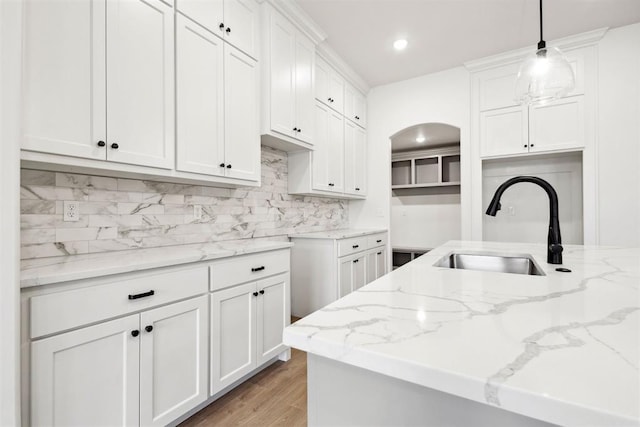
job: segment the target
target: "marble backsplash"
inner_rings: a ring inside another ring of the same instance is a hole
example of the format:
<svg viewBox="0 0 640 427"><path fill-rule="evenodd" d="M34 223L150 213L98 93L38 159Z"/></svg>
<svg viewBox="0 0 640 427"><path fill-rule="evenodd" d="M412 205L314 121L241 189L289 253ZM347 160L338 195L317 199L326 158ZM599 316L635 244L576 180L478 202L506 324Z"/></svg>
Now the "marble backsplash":
<svg viewBox="0 0 640 427"><path fill-rule="evenodd" d="M25 169L21 170L21 258L25 259L176 245L253 238L283 238L292 233L330 230L348 227L348 202L336 199L295 196L287 194L287 153L262 146L262 186L257 188L247 187L235 189L94 176ZM80 219L76 222L63 222L63 201L79 201ZM194 205L202 206L202 217L198 220L194 215Z"/></svg>

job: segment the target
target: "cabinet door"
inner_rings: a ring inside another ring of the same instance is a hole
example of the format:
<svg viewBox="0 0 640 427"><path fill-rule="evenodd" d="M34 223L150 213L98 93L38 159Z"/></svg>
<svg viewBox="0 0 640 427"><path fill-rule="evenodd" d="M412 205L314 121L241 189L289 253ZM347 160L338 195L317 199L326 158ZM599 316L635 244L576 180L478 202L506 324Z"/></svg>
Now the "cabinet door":
<svg viewBox="0 0 640 427"><path fill-rule="evenodd" d="M33 342L31 346L31 425L67 426L115 425L130 426L139 424L139 337L133 337L130 331L139 330L139 318L137 314Z"/></svg>
<svg viewBox="0 0 640 427"><path fill-rule="evenodd" d="M202 26L221 37L223 37L224 28L220 28L220 24L224 24L223 11L223 0L176 0L176 7L179 12L188 17Z"/></svg>
<svg viewBox="0 0 640 427"><path fill-rule="evenodd" d="M295 123L295 37L296 31L292 24L279 14L274 12L270 15L271 19L269 24L270 56L269 60L270 72L270 126L273 131L290 136L296 136L294 131Z"/></svg>
<svg viewBox="0 0 640 427"><path fill-rule="evenodd" d="M24 4L24 98L23 149L72 156L105 160L106 148L97 146L98 141L106 141L105 44L105 0L70 1L54 0L26 0Z"/></svg>
<svg viewBox="0 0 640 427"><path fill-rule="evenodd" d="M211 293L211 395L218 392L251 371L256 367L256 331L255 306L258 293L255 288L255 283L251 283Z"/></svg>
<svg viewBox="0 0 640 427"><path fill-rule="evenodd" d="M212 175L224 175L225 167L220 165L224 163L224 68L223 41L198 25L177 14L176 19L177 49L176 53L177 135L177 170Z"/></svg>
<svg viewBox="0 0 640 427"><path fill-rule="evenodd" d="M330 183L331 191L336 192L344 192L344 120L342 115L330 110L328 121L328 174Z"/></svg>
<svg viewBox="0 0 640 427"><path fill-rule="evenodd" d="M345 82L341 75L338 74L335 70L331 69L328 82L329 88L329 96L331 99L330 106L336 111L342 114L344 111L344 98Z"/></svg>
<svg viewBox="0 0 640 427"><path fill-rule="evenodd" d="M315 126L314 151L311 152L312 160L312 185L314 190L331 191L329 172L329 166L330 158L329 151L331 147L329 140L329 124L330 110L326 105L316 102L315 109Z"/></svg>
<svg viewBox="0 0 640 427"><path fill-rule="evenodd" d="M225 40L248 55L255 59L257 58L258 11L258 4L253 0L224 0L224 22L225 26L224 33Z"/></svg>
<svg viewBox="0 0 640 427"><path fill-rule="evenodd" d="M208 339L208 297L205 295L197 298L173 304L145 312L140 315L141 334L140 349L140 424L146 426L163 426L169 423L207 399Z"/></svg>
<svg viewBox="0 0 640 427"><path fill-rule="evenodd" d="M344 169L345 179L344 192L349 194L365 196L366 192L366 149L365 134L364 130L349 120L345 120L344 129L344 150L345 154Z"/></svg>
<svg viewBox="0 0 640 427"><path fill-rule="evenodd" d="M366 255L362 254L357 258L352 261L353 274L352 285L352 290L354 291L362 287L367 283L366 270Z"/></svg>
<svg viewBox="0 0 640 427"><path fill-rule="evenodd" d="M173 165L174 152L174 13L171 7L159 0L109 0L107 6L107 159L118 162L171 169Z"/></svg>
<svg viewBox="0 0 640 427"><path fill-rule="evenodd" d="M315 67L314 65L315 73L314 77L315 83L315 98L326 105L330 105L329 87L329 83L330 67L328 63L320 57L316 56L315 61Z"/></svg>
<svg viewBox="0 0 640 427"><path fill-rule="evenodd" d="M283 330L290 322L290 307L289 274L285 273L257 282L257 287L259 294L257 301L257 361L258 366L276 356L288 348L283 344Z"/></svg>
<svg viewBox="0 0 640 427"><path fill-rule="evenodd" d="M225 45L225 148L226 176L234 178L256 181L260 180L260 145L258 101L259 95L257 62L233 47Z"/></svg>
<svg viewBox="0 0 640 427"><path fill-rule="evenodd" d="M347 295L352 292L353 288L353 266L355 259L350 257L348 258L339 259L338 264L339 264L338 273L339 271L338 286L338 297L341 298Z"/></svg>
<svg viewBox="0 0 640 427"><path fill-rule="evenodd" d="M530 129L529 152L537 152L568 149L577 149L585 147L585 136L583 96L575 96L561 99L541 105L532 105L529 109L529 123Z"/></svg>
<svg viewBox="0 0 640 427"><path fill-rule="evenodd" d="M508 155L526 153L528 152L528 120L526 107L518 106L483 112L480 115L480 145L481 157Z"/></svg>
<svg viewBox="0 0 640 427"><path fill-rule="evenodd" d="M295 100L296 116L295 125L298 129L296 138L305 142L313 143L314 105L313 76L315 49L313 42L303 35L298 33L296 39L295 95Z"/></svg>
<svg viewBox="0 0 640 427"><path fill-rule="evenodd" d="M364 128L366 128L367 113L366 108L366 99L364 95L357 91L356 92L354 98L354 110L355 116L354 114L355 123Z"/></svg>
<svg viewBox="0 0 640 427"><path fill-rule="evenodd" d="M386 248L380 247L370 252L367 257L367 277L366 282L369 283L381 277L387 273L386 262L387 264L386 255Z"/></svg>

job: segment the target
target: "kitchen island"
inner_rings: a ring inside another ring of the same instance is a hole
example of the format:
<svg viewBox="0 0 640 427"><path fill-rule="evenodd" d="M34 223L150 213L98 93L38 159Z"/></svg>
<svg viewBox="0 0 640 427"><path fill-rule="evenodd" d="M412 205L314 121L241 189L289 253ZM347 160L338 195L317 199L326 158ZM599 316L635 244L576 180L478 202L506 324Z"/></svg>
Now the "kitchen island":
<svg viewBox="0 0 640 427"><path fill-rule="evenodd" d="M640 376L639 372L640 322L640 249L593 247L565 245L563 266L573 271L558 272L555 265L546 264L546 245L451 241L284 329L285 344L308 352L309 425L541 425L597 426L640 425ZM433 266L450 252L512 254L530 254L545 275L538 276L454 269Z"/></svg>

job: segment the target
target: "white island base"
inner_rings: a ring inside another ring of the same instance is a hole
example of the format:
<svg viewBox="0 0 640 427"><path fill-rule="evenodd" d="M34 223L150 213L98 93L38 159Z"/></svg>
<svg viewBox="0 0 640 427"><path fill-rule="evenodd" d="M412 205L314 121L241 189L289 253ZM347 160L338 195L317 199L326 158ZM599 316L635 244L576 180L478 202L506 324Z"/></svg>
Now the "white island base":
<svg viewBox="0 0 640 427"><path fill-rule="evenodd" d="M393 426L500 427L546 427L555 425L511 412L492 406L463 398L323 357L309 353L307 357L308 375L308 426Z"/></svg>

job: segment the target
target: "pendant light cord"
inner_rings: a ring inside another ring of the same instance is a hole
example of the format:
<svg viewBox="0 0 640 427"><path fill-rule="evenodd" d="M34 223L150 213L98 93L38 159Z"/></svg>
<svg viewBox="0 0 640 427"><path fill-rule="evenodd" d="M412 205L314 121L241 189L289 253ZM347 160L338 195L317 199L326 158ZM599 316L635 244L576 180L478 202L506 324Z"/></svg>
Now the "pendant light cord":
<svg viewBox="0 0 640 427"><path fill-rule="evenodd" d="M542 0L539 0L539 12L540 32L540 40L538 43L538 49L543 49L547 46L543 38L543 13Z"/></svg>

